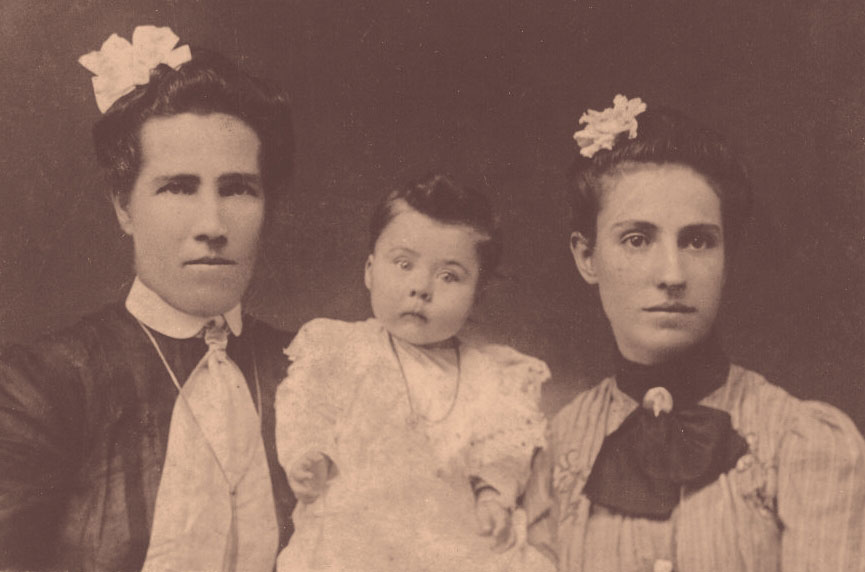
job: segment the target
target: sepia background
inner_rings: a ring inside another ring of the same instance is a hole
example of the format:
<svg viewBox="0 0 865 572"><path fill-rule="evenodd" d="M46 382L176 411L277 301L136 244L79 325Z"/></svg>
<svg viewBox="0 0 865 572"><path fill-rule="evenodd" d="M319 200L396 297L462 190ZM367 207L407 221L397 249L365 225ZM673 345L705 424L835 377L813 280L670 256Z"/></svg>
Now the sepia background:
<svg viewBox="0 0 865 572"><path fill-rule="evenodd" d="M170 25L185 43L216 49L244 63L253 73L277 79L293 97L297 154L289 207L271 237L247 304L259 316L289 330L316 316L362 319L370 313L361 273L367 252L366 226L374 202L391 187L431 171L444 171L489 193L500 215L507 243L502 273L476 310L470 332L539 356L550 364L555 379L545 388L545 409L552 412L609 371L612 341L595 292L580 282L568 252L564 174L577 148L571 137L585 108L607 108L616 93L677 107L727 135L749 161L757 193L757 209L740 265L731 274L721 327L730 356L801 397L822 399L842 408L865 430L865 82L865 12L860 0L623 2L590 0L368 0L338 1L0 0L0 343L28 341L124 295L132 279L131 242L119 232L92 150L90 128L98 116L87 71L75 61L115 32L129 39L136 24Z"/></svg>

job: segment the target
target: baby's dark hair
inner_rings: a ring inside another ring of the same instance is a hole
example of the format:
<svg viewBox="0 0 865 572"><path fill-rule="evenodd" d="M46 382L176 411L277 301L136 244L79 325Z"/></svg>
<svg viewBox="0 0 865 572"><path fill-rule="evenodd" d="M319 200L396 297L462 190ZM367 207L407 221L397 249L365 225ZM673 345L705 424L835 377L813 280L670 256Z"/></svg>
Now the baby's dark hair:
<svg viewBox="0 0 865 572"><path fill-rule="evenodd" d="M108 171L113 193L122 204L126 203L140 171L141 161L140 133L142 125L151 117L166 117L186 113L201 114L222 113L239 118L253 129L261 141L260 162L265 192L269 203L278 203L292 169L293 141L290 107L287 95L275 86L261 79L249 76L221 54L203 49L192 49L192 59L176 69L162 63L151 71L149 82L117 100L95 124L93 134L98 163ZM274 204L267 204L267 211L272 213Z"/></svg>
<svg viewBox="0 0 865 572"><path fill-rule="evenodd" d="M634 139L629 139L627 131L618 135L611 150L601 149L591 158L578 156L571 167L569 175L569 198L572 210L572 230L579 232L590 244L594 244L601 198L608 178L621 172L628 167L644 163L660 165L667 164L685 165L704 176L720 198L725 242L728 254L733 252L750 214L752 200L750 181L745 167L729 144L718 133L699 125L680 112L664 108L649 109L637 116L638 134Z"/></svg>
<svg viewBox="0 0 865 572"><path fill-rule="evenodd" d="M431 174L387 194L374 210L370 226L370 251L374 251L378 238L398 212L398 207L401 200L416 211L442 223L468 226L484 237L477 243L477 248L480 265L479 285L484 286L494 274L500 260L502 251L502 241L500 231L489 202L483 194L473 188L460 186L448 176L440 174Z"/></svg>

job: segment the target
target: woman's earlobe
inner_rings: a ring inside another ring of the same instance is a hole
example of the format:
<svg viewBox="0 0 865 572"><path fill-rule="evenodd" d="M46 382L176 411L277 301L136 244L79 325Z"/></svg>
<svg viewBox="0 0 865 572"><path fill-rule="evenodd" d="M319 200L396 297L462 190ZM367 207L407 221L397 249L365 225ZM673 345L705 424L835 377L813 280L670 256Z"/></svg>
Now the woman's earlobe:
<svg viewBox="0 0 865 572"><path fill-rule="evenodd" d="M114 193L112 196L112 203L120 226L124 233L130 236L133 234L133 228L132 219L128 211L126 206L122 205L118 194Z"/></svg>
<svg viewBox="0 0 865 572"><path fill-rule="evenodd" d="M364 282L367 289L371 289L372 281L372 268L374 255L370 254L367 259L365 266L364 275Z"/></svg>
<svg viewBox="0 0 865 572"><path fill-rule="evenodd" d="M576 232L572 232L570 239L570 248L577 268L584 280L590 284L597 284L597 278L594 267L593 255L594 245L582 233Z"/></svg>

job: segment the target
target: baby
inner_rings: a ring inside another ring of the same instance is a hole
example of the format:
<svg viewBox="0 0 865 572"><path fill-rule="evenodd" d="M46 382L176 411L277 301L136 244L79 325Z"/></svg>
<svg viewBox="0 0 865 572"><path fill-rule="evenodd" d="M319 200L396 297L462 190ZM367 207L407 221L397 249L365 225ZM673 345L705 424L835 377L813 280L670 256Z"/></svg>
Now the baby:
<svg viewBox="0 0 865 572"><path fill-rule="evenodd" d="M457 337L500 257L500 239L489 204L480 193L461 187L442 175L434 175L388 195L375 212L371 226L371 250L364 273L375 317L357 324L317 318L304 326L286 352L292 360L287 377L278 390L276 408L279 457L299 502L294 514L296 531L277 563L282 572L320 569L364 571L553 571L552 563L525 544L524 514L515 506L526 480L533 451L543 444L545 421L538 408L541 384L550 376L545 363L500 345L470 343Z"/></svg>

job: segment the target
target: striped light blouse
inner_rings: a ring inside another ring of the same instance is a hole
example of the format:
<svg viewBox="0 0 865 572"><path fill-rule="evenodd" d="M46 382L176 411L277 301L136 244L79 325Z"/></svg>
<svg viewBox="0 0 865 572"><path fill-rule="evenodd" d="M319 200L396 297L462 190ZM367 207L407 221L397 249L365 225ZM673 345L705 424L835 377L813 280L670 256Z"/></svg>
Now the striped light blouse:
<svg viewBox="0 0 865 572"><path fill-rule="evenodd" d="M628 517L592 505L582 490L605 436L613 432L638 405L609 378L576 398L558 414L549 426L548 450L538 457L526 503L532 525L529 539L556 558L561 572L652 571L700 572L843 571L865 571L865 443L854 424L843 413L824 403L798 400L755 373L733 365L726 383L700 403L729 412L734 428L746 438L751 451L740 459L736 467L698 491L683 490L681 501L667 521Z"/></svg>

